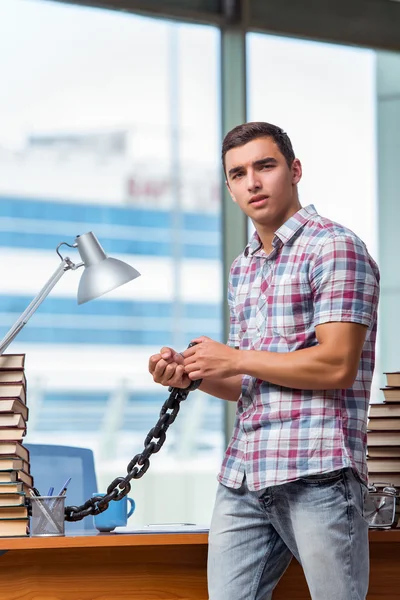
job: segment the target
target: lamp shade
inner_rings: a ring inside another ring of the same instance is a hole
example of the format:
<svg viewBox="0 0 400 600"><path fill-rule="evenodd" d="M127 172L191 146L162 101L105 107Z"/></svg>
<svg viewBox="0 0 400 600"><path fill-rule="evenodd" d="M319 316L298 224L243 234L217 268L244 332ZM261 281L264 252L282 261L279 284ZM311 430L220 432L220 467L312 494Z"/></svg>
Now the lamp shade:
<svg viewBox="0 0 400 600"><path fill-rule="evenodd" d="M77 300L79 305L99 297L116 288L140 276L138 271L123 261L113 258L107 256L96 237L91 231L76 238L75 244L79 252L84 265L84 269L79 283Z"/></svg>

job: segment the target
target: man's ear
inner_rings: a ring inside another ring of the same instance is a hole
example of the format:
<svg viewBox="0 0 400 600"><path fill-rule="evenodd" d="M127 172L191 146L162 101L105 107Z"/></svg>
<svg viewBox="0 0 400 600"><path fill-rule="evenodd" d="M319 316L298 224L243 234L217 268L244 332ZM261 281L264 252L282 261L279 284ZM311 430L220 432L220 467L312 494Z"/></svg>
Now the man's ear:
<svg viewBox="0 0 400 600"><path fill-rule="evenodd" d="M228 182L229 181L225 180L225 183L231 197L234 203L235 202L236 204L236 200L232 192Z"/></svg>
<svg viewBox="0 0 400 600"><path fill-rule="evenodd" d="M295 158L292 164L291 171L292 169L292 183L295 185L299 183L302 177L302 167L301 163L299 159Z"/></svg>

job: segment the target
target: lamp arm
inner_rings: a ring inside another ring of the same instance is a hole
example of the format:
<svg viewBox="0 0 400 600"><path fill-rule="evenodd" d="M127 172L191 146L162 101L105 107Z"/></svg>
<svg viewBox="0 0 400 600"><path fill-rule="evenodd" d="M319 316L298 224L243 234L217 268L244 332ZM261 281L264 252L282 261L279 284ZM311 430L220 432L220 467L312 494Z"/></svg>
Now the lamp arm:
<svg viewBox="0 0 400 600"><path fill-rule="evenodd" d="M0 343L0 356L4 352L9 345L18 334L28 321L63 275L67 270L74 269L82 265L73 264L68 257L65 257L51 277L21 315L5 336Z"/></svg>

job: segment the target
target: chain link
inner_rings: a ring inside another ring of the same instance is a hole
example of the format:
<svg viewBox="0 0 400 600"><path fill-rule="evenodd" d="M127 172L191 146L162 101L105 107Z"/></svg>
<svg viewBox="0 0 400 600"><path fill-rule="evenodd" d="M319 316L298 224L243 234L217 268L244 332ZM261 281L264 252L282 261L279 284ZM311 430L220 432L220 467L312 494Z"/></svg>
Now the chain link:
<svg viewBox="0 0 400 600"><path fill-rule="evenodd" d="M118 477L108 486L106 495L102 496L96 496L89 499L83 504L79 506L67 506L65 509L65 521L78 521L90 515L95 515L99 514L107 509L110 502L120 500L131 491L131 479L140 479L146 473L150 466L150 457L161 449L166 439L166 433L169 427L175 420L179 412L181 403L186 399L190 392L198 388L202 380L195 380L188 387L184 389L169 387L168 390L170 394L168 398L164 403L160 411L158 420L155 426L150 430L145 439L144 444L144 448L141 453L134 456L127 466L127 475L124 477ZM194 344L189 344L189 348Z"/></svg>

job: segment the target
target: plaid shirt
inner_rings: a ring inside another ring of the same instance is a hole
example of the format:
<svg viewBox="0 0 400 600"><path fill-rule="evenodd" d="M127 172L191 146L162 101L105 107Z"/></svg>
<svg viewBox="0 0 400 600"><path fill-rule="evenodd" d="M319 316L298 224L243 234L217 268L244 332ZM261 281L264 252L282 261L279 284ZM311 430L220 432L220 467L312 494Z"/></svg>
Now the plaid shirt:
<svg viewBox="0 0 400 600"><path fill-rule="evenodd" d="M259 490L310 475L323 473L346 467L354 468L363 480L367 481L366 452L366 432L368 403L375 358L375 346L379 289L379 273L377 265L369 255L365 245L351 230L318 215L313 205L300 209L275 232L271 254L266 255L256 232L244 252L234 261L231 268L228 296L231 318L231 326L228 344L241 349L286 353L317 345L315 326L332 321L360 323L368 327L357 376L352 388L328 390L301 390L275 385L247 375L242 375L242 392L238 402L234 431L223 462L218 481L229 487L239 488L245 474L249 490Z"/></svg>

